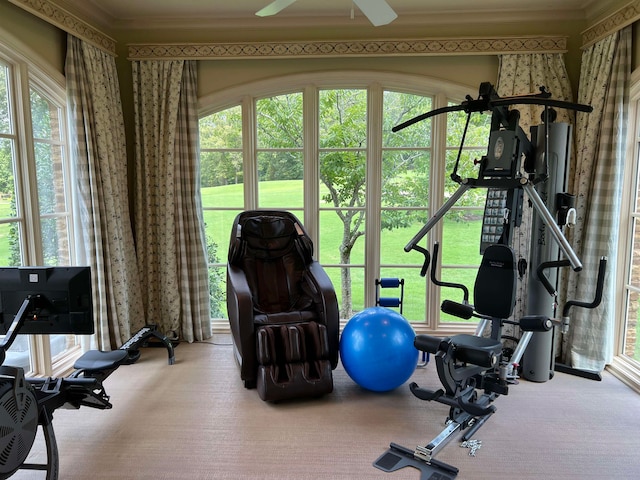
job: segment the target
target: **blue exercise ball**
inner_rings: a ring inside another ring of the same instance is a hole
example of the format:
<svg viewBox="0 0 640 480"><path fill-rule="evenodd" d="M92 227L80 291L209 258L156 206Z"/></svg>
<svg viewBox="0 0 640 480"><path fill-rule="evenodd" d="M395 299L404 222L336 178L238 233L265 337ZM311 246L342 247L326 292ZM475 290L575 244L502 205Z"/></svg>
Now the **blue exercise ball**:
<svg viewBox="0 0 640 480"><path fill-rule="evenodd" d="M381 392L393 390L408 380L416 369L419 353L414 344L415 333L409 322L396 311L381 307L371 307L356 313L345 325L340 338L340 351L341 361L348 375L360 386L371 391Z"/></svg>

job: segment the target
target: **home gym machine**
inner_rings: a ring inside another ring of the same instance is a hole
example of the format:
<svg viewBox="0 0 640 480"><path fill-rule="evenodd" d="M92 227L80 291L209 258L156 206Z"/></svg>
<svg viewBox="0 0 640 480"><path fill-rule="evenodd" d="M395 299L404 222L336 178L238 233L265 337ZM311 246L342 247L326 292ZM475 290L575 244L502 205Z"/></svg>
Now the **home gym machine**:
<svg viewBox="0 0 640 480"><path fill-rule="evenodd" d="M460 185L454 193L404 248L406 252L416 250L425 256L420 275L426 276L431 260L430 250L418 244L469 189L486 187L487 193L480 245L482 260L477 273L472 304L468 300L468 289L463 285L446 283L435 278L439 244L434 244L430 279L436 284L463 289L463 303L445 300L441 307L443 312L467 319L477 317L480 321L474 335L460 334L445 338L417 334L414 343L417 349L434 355L437 372L443 388L434 391L411 384L410 391L421 400L438 402L450 407L444 430L426 445L411 449L392 443L387 451L374 462L374 466L386 472L392 472L410 466L420 470L422 479L454 479L459 470L433 458L443 447L461 432L462 445L469 447L473 456L481 443L470 439L496 411L493 401L499 396L508 394L509 386L516 384L520 370L549 379L550 357L554 356L549 334L557 327L568 328L568 306L594 308L598 305L604 281L606 258L600 260L596 299L591 303L568 301L561 320L555 319L557 268L568 266L578 273L583 266L562 232L561 226L573 220L571 197L564 192L566 185L564 169L559 172L557 163L568 163L570 132L568 125L556 124L554 107L590 113L590 106L553 99L543 86L537 94L500 98L491 83L481 83L477 100L468 96L462 104L433 110L394 127L393 131L398 131L420 121L442 113L462 111L468 114L457 160L450 178ZM518 275L524 273L526 262L518 261L511 245L514 228L520 225L525 192L533 209L531 246L529 264L539 266L529 270L527 314L518 320L512 319L516 298ZM480 159L477 178L462 178L457 173L470 116L477 112L491 112L491 124L487 154ZM543 125L531 127L531 141L519 125L519 111L507 107L521 104L531 104L544 106ZM522 333L514 348L504 347L502 327L506 324L517 326ZM528 349L534 345L533 366L526 358Z"/></svg>
<svg viewBox="0 0 640 480"><path fill-rule="evenodd" d="M102 382L121 365L134 363L140 356L139 348L153 337L168 349L170 365L175 363L173 344L153 326L145 326L117 350L109 351L90 350L80 356L74 365L74 371L67 378L25 378L24 368L4 365L8 351L18 334L62 334L85 335L94 333L91 293L91 277L89 267L2 267L0 271L0 333L5 335L0 341L0 479L9 478L19 470L45 471L46 480L57 480L59 468L57 444L52 422L54 410L62 407L76 409L85 406L100 409L111 409L112 405ZM27 458L36 438L38 426L42 428L46 449L46 464L26 463Z"/></svg>

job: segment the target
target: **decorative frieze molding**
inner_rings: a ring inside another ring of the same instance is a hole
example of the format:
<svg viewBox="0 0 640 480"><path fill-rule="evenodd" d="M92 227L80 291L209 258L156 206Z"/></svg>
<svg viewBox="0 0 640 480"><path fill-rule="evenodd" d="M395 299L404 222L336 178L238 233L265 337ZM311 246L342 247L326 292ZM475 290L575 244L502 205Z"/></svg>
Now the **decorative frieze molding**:
<svg viewBox="0 0 640 480"><path fill-rule="evenodd" d="M8 0L13 4L41 18L51 24L77 37L94 45L110 54L115 55L116 49L116 41L89 24L53 2L49 0Z"/></svg>
<svg viewBox="0 0 640 480"><path fill-rule="evenodd" d="M528 36L526 37L508 37L429 39L325 41L281 42L213 43L191 44L133 44L128 46L128 56L129 60L170 59L240 59L273 58L297 58L383 56L467 55L490 55L510 53L563 53L567 51L567 38L559 36Z"/></svg>
<svg viewBox="0 0 640 480"><path fill-rule="evenodd" d="M602 20L583 32L583 43L582 47L583 49L602 39L631 24L640 19L640 0L635 0L619 10Z"/></svg>

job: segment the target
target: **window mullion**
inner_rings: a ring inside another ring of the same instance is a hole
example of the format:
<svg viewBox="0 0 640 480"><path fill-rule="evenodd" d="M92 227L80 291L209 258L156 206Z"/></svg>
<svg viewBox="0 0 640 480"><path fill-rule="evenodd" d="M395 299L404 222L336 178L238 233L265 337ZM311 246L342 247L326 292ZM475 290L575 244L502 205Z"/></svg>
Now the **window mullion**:
<svg viewBox="0 0 640 480"><path fill-rule="evenodd" d="M250 210L257 208L258 202L258 186L257 163L257 117L255 99L250 96L244 96L242 103L242 116L243 156L244 197L244 205L245 209Z"/></svg>
<svg viewBox="0 0 640 480"><path fill-rule="evenodd" d="M315 86L307 86L303 93L303 154L304 218L303 223L314 245L319 246L319 175L319 92ZM319 259L319 251L314 253Z"/></svg>
<svg viewBox="0 0 640 480"><path fill-rule="evenodd" d="M366 167L366 188L365 193L366 197L365 274L365 288L364 305L375 305L375 280L380 274L381 213L382 165L382 139L383 117L383 88L376 83L370 86L367 97L367 144Z"/></svg>
<svg viewBox="0 0 640 480"><path fill-rule="evenodd" d="M16 190L20 192L21 215L24 220L23 227L24 236L21 240L23 244L24 252L23 264L28 265L35 265L42 264L42 250L41 235L36 234L40 229L40 221L38 213L38 202L37 179L35 168L35 158L30 101L30 88L27 68L26 64L20 64L17 73L16 83L19 83L18 92L16 96L16 111L21 113L17 117L17 136L22 139L17 146L19 155Z"/></svg>
<svg viewBox="0 0 640 480"><path fill-rule="evenodd" d="M446 170L446 161L447 139L446 131L447 125L447 115L438 115L432 118L432 142L433 148L432 153L429 197L430 201L428 208L430 219L443 204ZM436 330L439 324L440 312L441 289L428 280L427 285L427 316L426 321L429 329ZM431 230L427 242L427 248L432 252L434 244L442 242L442 222L438 222ZM448 100L445 94L441 93L434 97L434 109L447 106ZM441 259L437 266L437 276L441 275Z"/></svg>

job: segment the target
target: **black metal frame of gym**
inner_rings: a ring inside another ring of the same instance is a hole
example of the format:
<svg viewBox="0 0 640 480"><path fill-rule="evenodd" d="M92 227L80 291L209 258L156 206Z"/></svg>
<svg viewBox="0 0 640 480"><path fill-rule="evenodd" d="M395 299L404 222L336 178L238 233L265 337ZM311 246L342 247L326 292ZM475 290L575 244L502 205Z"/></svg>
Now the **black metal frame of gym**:
<svg viewBox="0 0 640 480"><path fill-rule="evenodd" d="M595 308L600 302L606 267L606 257L600 260L595 300L588 302L569 300L564 306L561 319L556 319L558 268L570 267L576 272L582 271L582 263L563 234L562 227L574 221L573 197L567 193L566 166L570 158L571 125L555 122L555 107L586 113L593 111L590 106L552 99L550 93L540 86L540 93L500 98L490 82L480 84L478 99L468 96L461 104L437 109L415 117L393 128L396 132L428 118L448 112L463 111L467 114L467 122L463 133L457 160L450 178L460 186L404 248L407 253L414 249L425 256L421 274L426 277L431 261L429 249L418 244L469 189L487 188L487 203L480 246L481 254L492 245L510 246L514 228L520 225L524 192L533 208L531 245L528 262L524 262L528 275L526 313L519 321L491 318L478 314L468 302L468 289L463 285L447 283L435 278L438 244L433 246L433 262L430 279L437 285L461 288L464 293L463 304L444 300L441 310L464 318L481 317L475 336L461 335L444 339L427 335L417 335L415 343L417 349L434 354L444 390L430 391L412 383L410 389L417 398L450 405L445 429L428 443L412 449L393 443L373 464L377 468L390 473L408 466L421 470L421 479L454 479L458 473L458 468L436 460L434 456L459 433L466 430L460 441L471 443L471 438L496 410L492 403L498 396L508 393L508 387L517 382L519 372L530 381L544 382L553 376L555 355L553 334L557 328L568 331L570 307ZM460 178L458 168L471 115L477 112L491 112L491 124L487 154L480 159L477 178ZM531 128L531 141L519 124L520 112L511 105L543 105L542 124ZM500 349L502 323L519 325L522 333L514 350ZM490 199L500 197L504 209L499 213L496 228L485 228ZM456 337L460 337L460 358L455 359ZM491 323L491 338L482 337L484 330Z"/></svg>

